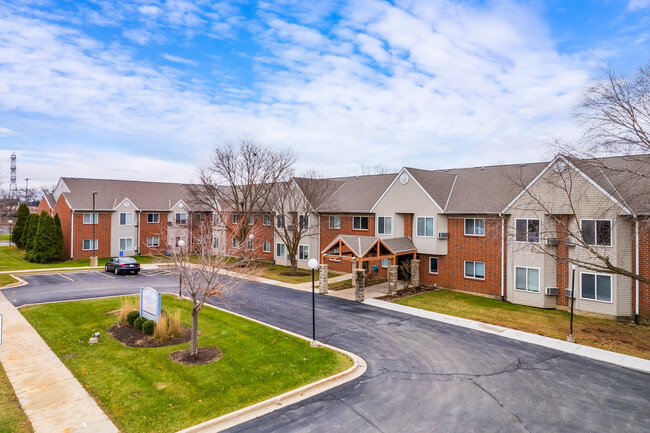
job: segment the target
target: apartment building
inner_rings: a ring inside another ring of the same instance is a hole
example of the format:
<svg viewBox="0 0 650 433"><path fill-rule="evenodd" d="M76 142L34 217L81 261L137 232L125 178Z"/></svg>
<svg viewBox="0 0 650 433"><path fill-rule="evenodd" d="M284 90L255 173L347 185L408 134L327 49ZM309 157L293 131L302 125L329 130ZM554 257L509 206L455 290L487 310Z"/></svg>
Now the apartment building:
<svg viewBox="0 0 650 433"><path fill-rule="evenodd" d="M549 162L440 170L427 170L405 167L397 173L322 179L326 193L304 210L281 209L278 205L256 210L247 221L252 236L246 239L246 249L256 256L286 266L290 262L278 228L290 221L305 227L296 256L299 267L306 268L309 258L318 258L333 271L350 272L355 267L364 267L373 275L385 279L388 265L399 265L407 279L411 260L419 259L419 284L442 287L501 298L514 303L545 308L568 308L571 287L575 288L575 309L612 316L650 316L650 287L616 272L605 272L595 264L607 262L613 267L650 276L650 180L632 174L649 171L650 156L632 160L611 158L607 160L609 169L559 156ZM98 256L163 253L177 247L181 238L190 246L199 239L194 228L202 221L211 220L209 237L215 249L239 246L234 234L240 215L224 213L226 222L209 209L192 207L186 185L167 183L61 178L52 196L43 198L40 208L59 214L62 221L67 255L75 259L92 255L92 191L97 191L95 228ZM293 193L310 197L307 183L295 178ZM574 274L570 261L578 263Z"/></svg>

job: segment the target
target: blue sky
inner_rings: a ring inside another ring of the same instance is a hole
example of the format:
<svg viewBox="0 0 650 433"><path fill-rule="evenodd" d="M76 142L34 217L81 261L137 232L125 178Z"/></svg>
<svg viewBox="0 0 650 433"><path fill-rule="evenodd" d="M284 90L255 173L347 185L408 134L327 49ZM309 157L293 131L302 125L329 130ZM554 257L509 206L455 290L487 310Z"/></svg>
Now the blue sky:
<svg viewBox="0 0 650 433"><path fill-rule="evenodd" d="M246 135L268 145L293 148L299 155L298 169L315 168L327 176L358 174L363 166L439 168L541 160L549 156L551 139L575 140L581 133L570 113L587 85L600 78L608 65L627 75L650 60L650 0L554 1L451 1L416 0L387 2L374 0L313 2L293 1L108 1L0 0L0 173L7 187L10 152L18 154L18 179L30 178L30 184L50 185L61 176L190 181L215 145Z"/></svg>

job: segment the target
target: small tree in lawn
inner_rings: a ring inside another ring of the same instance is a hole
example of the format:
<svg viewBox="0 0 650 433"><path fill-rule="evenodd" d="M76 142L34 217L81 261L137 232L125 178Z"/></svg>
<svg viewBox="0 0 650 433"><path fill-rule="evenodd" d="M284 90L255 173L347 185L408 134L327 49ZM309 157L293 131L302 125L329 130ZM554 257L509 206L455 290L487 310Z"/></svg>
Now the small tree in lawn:
<svg viewBox="0 0 650 433"><path fill-rule="evenodd" d="M195 230L193 237L195 241L185 249L183 254L175 251L172 255L175 267L179 273L182 284L181 290L184 297L189 298L192 304L191 346L188 353L192 356L198 355L198 321L199 315L207 300L212 297L223 298L226 293L233 291L245 284L247 280L240 278L241 274L248 275L253 275L257 273L255 261L248 258L241 258L238 249L228 248L213 249L211 221L203 221Z"/></svg>
<svg viewBox="0 0 650 433"><path fill-rule="evenodd" d="M30 213L28 206L24 203L19 206L17 216L16 223L12 231L11 239L14 244L19 248L24 248L24 244L22 240L23 233L24 233L27 221L29 217Z"/></svg>
<svg viewBox="0 0 650 433"><path fill-rule="evenodd" d="M64 253L64 240L61 222L57 212L54 217L53 221L55 226L56 234L56 248L57 254L56 259L63 259Z"/></svg>
<svg viewBox="0 0 650 433"><path fill-rule="evenodd" d="M33 247L29 253L29 260L33 262L44 263L50 262L58 258L60 254L58 249L57 240L57 231L54 221L46 211L42 211L39 217L38 229L33 243Z"/></svg>
<svg viewBox="0 0 650 433"><path fill-rule="evenodd" d="M32 214L30 213L21 239L24 245L26 252L26 258L28 257L28 253L33 246L33 242L37 231L38 230L39 216L38 214Z"/></svg>

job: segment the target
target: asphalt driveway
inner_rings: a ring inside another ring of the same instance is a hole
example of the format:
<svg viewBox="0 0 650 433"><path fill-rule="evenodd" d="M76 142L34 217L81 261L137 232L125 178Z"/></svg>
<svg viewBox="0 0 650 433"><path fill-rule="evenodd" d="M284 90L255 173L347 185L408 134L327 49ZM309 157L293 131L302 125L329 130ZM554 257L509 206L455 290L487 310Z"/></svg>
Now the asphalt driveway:
<svg viewBox="0 0 650 433"><path fill-rule="evenodd" d="M360 355L368 364L368 371L358 379L317 396L231 429L235 432L436 432L465 431L535 432L568 431L611 432L615 431L647 432L650 425L650 375L534 345L327 296L317 295L317 339ZM212 302L219 306L304 335L311 335L311 293L250 282L237 292ZM177 288L177 276L167 275L108 278L91 275L92 283L83 280L50 282L51 276L28 276L29 286L3 291L14 304L72 299L90 296L105 296L136 292L141 284L172 292Z"/></svg>

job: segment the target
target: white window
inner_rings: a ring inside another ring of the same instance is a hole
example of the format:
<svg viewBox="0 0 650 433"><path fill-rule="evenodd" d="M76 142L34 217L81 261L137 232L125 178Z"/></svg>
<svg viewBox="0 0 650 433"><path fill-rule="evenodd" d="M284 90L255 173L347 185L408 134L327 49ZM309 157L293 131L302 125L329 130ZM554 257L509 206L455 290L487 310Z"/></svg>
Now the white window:
<svg viewBox="0 0 650 433"><path fill-rule="evenodd" d="M276 215L276 227L279 228L284 228L285 224L285 219L283 215Z"/></svg>
<svg viewBox="0 0 650 433"><path fill-rule="evenodd" d="M159 245L159 237L147 237L146 240L146 245L149 247L158 247Z"/></svg>
<svg viewBox="0 0 650 433"><path fill-rule="evenodd" d="M368 217L366 216L354 216L353 219L353 230L368 230Z"/></svg>
<svg viewBox="0 0 650 433"><path fill-rule="evenodd" d="M382 258L381 263L382 268L387 268L389 264L389 259L383 259Z"/></svg>
<svg viewBox="0 0 650 433"><path fill-rule="evenodd" d="M176 236L175 241L175 245L176 247L180 247L181 246L179 244L182 239L186 244L185 237L185 236Z"/></svg>
<svg viewBox="0 0 650 433"><path fill-rule="evenodd" d="M309 247L306 245L299 245L298 258L300 260L308 260L309 258Z"/></svg>
<svg viewBox="0 0 650 433"><path fill-rule="evenodd" d="M255 215L251 214L252 215L249 215L248 221L248 225L254 225L255 223Z"/></svg>
<svg viewBox="0 0 650 433"><path fill-rule="evenodd" d="M434 217L417 217L417 236L422 237L434 237Z"/></svg>
<svg viewBox="0 0 650 433"><path fill-rule="evenodd" d="M472 236L485 236L485 219L465 219L465 227L464 234Z"/></svg>
<svg viewBox="0 0 650 433"><path fill-rule="evenodd" d="M515 219L516 241L521 242L531 242L538 243L540 239L540 219Z"/></svg>
<svg viewBox="0 0 650 433"><path fill-rule="evenodd" d="M238 248L239 246L239 239L235 237L233 237L232 242L232 247L234 248Z"/></svg>
<svg viewBox="0 0 650 433"><path fill-rule="evenodd" d="M204 220L204 214L200 213L193 213L193 220L196 222L200 222Z"/></svg>
<svg viewBox="0 0 650 433"><path fill-rule="evenodd" d="M464 272L464 276L468 278L481 279L485 279L485 266L484 262L465 261L464 264L465 269Z"/></svg>
<svg viewBox="0 0 650 433"><path fill-rule="evenodd" d="M83 224L93 224L93 214L91 213L84 213L83 216ZM98 224L98 215L96 212L94 215L94 224Z"/></svg>
<svg viewBox="0 0 650 433"><path fill-rule="evenodd" d="M133 239L131 238L120 238L119 241L119 246L120 251L128 251L133 250Z"/></svg>
<svg viewBox="0 0 650 433"><path fill-rule="evenodd" d="M308 229L309 225L308 215L299 215L299 218L298 223L300 228L303 229Z"/></svg>
<svg viewBox="0 0 650 433"><path fill-rule="evenodd" d="M611 220L594 220L585 219L581 221L583 241L588 245L607 246L611 246L611 234L612 236Z"/></svg>
<svg viewBox="0 0 650 433"><path fill-rule="evenodd" d="M340 229L340 216L336 215L330 215L329 218L329 228L332 229Z"/></svg>
<svg viewBox="0 0 650 433"><path fill-rule="evenodd" d="M537 268L515 267L515 289L518 290L533 292L539 293L540 289L540 270Z"/></svg>
<svg viewBox="0 0 650 433"><path fill-rule="evenodd" d="M277 243L276 246L276 256L279 257L285 257L286 246L282 243Z"/></svg>
<svg viewBox="0 0 650 433"><path fill-rule="evenodd" d="M254 250L254 241L253 239L249 239L247 242L247 246L248 250Z"/></svg>
<svg viewBox="0 0 650 433"><path fill-rule="evenodd" d="M182 225L187 223L187 213L176 213L175 216L175 220L176 224Z"/></svg>
<svg viewBox="0 0 650 433"><path fill-rule="evenodd" d="M98 240L96 239L94 239L94 249L93 246L93 240L91 239L84 239L83 242L83 250L97 250L98 248Z"/></svg>
<svg viewBox="0 0 650 433"><path fill-rule="evenodd" d="M159 213L148 213L147 216L147 223L159 223L159 217L160 217Z"/></svg>
<svg viewBox="0 0 650 433"><path fill-rule="evenodd" d="M133 225L133 213L127 212L129 213L120 213L120 222L119 224L123 226L126 225Z"/></svg>
<svg viewBox="0 0 650 433"><path fill-rule="evenodd" d="M221 221L220 215L217 213L213 213L212 216L212 220L213 224L219 224Z"/></svg>
<svg viewBox="0 0 650 433"><path fill-rule="evenodd" d="M238 224L239 222L239 214L235 214L237 213L233 214L231 218L232 224Z"/></svg>
<svg viewBox="0 0 650 433"><path fill-rule="evenodd" d="M377 232L379 234L384 234L388 235L392 234L392 217L378 217L378 221Z"/></svg>
<svg viewBox="0 0 650 433"><path fill-rule="evenodd" d="M612 284L611 275L588 273L581 273L581 298L584 299L594 300L606 302L612 302Z"/></svg>
<svg viewBox="0 0 650 433"><path fill-rule="evenodd" d="M434 257L430 257L429 260L429 273L436 274L438 273L438 258Z"/></svg>
<svg viewBox="0 0 650 433"><path fill-rule="evenodd" d="M266 226L270 226L271 224L271 215L268 214L264 214L263 217L263 225Z"/></svg>
<svg viewBox="0 0 650 433"><path fill-rule="evenodd" d="M265 253L270 253L271 251L271 242L269 241L263 241L262 246L262 251Z"/></svg>
<svg viewBox="0 0 650 433"><path fill-rule="evenodd" d="M213 238L213 248L218 249L220 246L220 238L216 236L214 237Z"/></svg>

